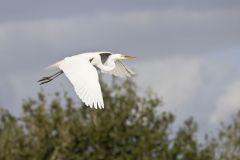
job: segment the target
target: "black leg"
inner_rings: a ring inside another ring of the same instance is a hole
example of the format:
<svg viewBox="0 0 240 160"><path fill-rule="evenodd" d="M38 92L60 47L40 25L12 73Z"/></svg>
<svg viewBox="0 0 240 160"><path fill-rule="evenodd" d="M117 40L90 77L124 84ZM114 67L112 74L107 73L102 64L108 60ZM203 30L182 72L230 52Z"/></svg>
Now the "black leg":
<svg viewBox="0 0 240 160"><path fill-rule="evenodd" d="M47 83L51 81L63 73L63 71L60 71L50 76L46 77L44 77L38 81L40 84L41 85Z"/></svg>

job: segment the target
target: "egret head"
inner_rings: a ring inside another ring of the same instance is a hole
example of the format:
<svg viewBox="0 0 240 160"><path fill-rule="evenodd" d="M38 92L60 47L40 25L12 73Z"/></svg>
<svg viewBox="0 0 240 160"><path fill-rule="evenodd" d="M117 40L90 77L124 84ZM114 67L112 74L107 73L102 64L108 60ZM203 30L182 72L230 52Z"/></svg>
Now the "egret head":
<svg viewBox="0 0 240 160"><path fill-rule="evenodd" d="M135 57L121 54L114 54L117 60L118 59L133 59L137 57Z"/></svg>

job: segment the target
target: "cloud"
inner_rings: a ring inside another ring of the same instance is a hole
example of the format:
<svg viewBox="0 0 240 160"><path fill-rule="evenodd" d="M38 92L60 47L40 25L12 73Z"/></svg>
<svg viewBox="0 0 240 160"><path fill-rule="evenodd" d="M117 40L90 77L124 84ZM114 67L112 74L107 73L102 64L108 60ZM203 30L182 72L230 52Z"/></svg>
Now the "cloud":
<svg viewBox="0 0 240 160"><path fill-rule="evenodd" d="M143 88L149 87L150 83L152 89L158 93L159 96L163 97L164 105L165 109L170 111L174 111L176 113L180 113L185 112L189 102L194 96L201 84L201 59L195 58L185 58L176 57L172 58L168 58L160 60L150 61L142 64L138 69L140 74L138 78L140 86L144 85Z"/></svg>
<svg viewBox="0 0 240 160"><path fill-rule="evenodd" d="M218 98L217 102L217 106L215 110L215 111L210 118L210 121L213 123L217 123L222 122L228 119L232 115L237 112L240 108L240 97L239 99L240 93L240 80L237 80L233 82L233 83L226 87L225 93Z"/></svg>
<svg viewBox="0 0 240 160"><path fill-rule="evenodd" d="M68 95L78 102L76 103L81 102L75 93L71 83L69 81L65 76L61 76L53 81L53 82L42 86L41 87L37 81L38 80L43 76L46 75L50 75L56 71L52 71L51 73L45 71L40 71L36 73L30 72L23 72L19 73L11 74L6 77L2 77L1 79L0 86L0 107L3 107L7 109L12 113L16 115L20 115L22 110L21 105L22 105L24 100L28 100L30 98L36 99L38 93L43 91L47 97L51 99L54 95L54 93L58 92L59 93L63 93L67 90Z"/></svg>
<svg viewBox="0 0 240 160"><path fill-rule="evenodd" d="M235 10L239 10L239 4L240 4L238 0L227 0L229 1L221 0L210 0L212 1L204 0L199 1L185 0L180 1L176 0L169 1L163 0L153 1L137 0L137 6L135 1L119 1L103 0L99 1L95 0L83 1L84 0L74 1L56 0L46 1L42 1L20 0L22 1L14 0L11 1L1 1L0 12L0 21L6 21L28 19L28 20L37 19L43 19L47 17L55 17L59 18L67 16L78 15L89 15L103 12L120 13L118 12L124 13L134 11L151 11L166 10L171 9L176 10L180 8L186 10L205 10L203 11L224 10L228 9Z"/></svg>
<svg viewBox="0 0 240 160"><path fill-rule="evenodd" d="M40 69L39 68L65 56L86 51L109 50L115 52L127 52L136 54L136 56L150 59L164 57L168 57L174 55L194 55L211 54L220 51L222 52L239 48L240 34L238 28L240 28L240 22L238 19L240 12L228 10L216 10L203 12L198 10L185 10L181 9L173 9L145 11L135 11L123 13L100 12L99 14L83 15L78 15L60 18L49 18L34 20L27 20L4 22L0 23L0 55L5 57L3 61L1 58L0 68L12 64L6 69L13 72L16 68L19 70Z"/></svg>
<svg viewBox="0 0 240 160"><path fill-rule="evenodd" d="M139 66L136 66L138 75L138 84L143 88L151 87L155 91L157 92L159 96L163 98L164 104L164 109L172 111L177 114L178 120L185 120L187 117L192 116L200 123L201 127L205 128L209 127L209 118L215 111L217 106L216 102L225 90L226 85L235 80L237 75L240 73L237 69L240 65L233 65L232 61L236 57L233 55L224 56L226 55L215 54L211 56L206 55L201 57L195 56L178 56L166 57L161 59L157 59L153 61L146 60L145 62L141 62ZM233 112L226 112L226 115L230 115Z"/></svg>

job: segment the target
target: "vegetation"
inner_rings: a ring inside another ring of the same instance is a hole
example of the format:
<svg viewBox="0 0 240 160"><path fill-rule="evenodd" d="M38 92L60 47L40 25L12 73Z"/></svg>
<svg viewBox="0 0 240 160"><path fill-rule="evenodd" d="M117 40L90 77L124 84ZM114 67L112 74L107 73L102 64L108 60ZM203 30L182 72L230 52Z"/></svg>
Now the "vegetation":
<svg viewBox="0 0 240 160"><path fill-rule="evenodd" d="M223 160L227 159L231 160L240 159L240 113L234 118L232 123L228 126L223 126L217 138L200 143L196 137L197 129L197 123L191 118L187 119L183 125L175 133L171 130L175 120L175 116L171 113L160 111L162 102L159 98L152 93L150 93L145 96L138 96L135 84L128 80L124 82L113 82L111 86L107 85L102 82L105 105L105 110L99 110L91 109L83 105L76 105L71 98L65 95L65 102L60 103L60 97L58 93L49 105L43 93L40 93L37 100L28 99L23 105L23 115L19 118L12 115L5 110L0 110L0 160L86 160L162 160L211 160L216 159Z"/></svg>

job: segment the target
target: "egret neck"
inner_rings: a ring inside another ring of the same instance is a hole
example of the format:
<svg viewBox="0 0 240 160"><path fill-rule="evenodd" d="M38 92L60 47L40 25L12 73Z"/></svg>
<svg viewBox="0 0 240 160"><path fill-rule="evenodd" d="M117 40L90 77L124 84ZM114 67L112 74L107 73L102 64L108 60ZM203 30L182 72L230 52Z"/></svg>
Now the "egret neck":
<svg viewBox="0 0 240 160"><path fill-rule="evenodd" d="M101 62L101 58L99 57L94 59L92 63L93 64L99 68L100 69L104 71L108 71L106 72L111 71L115 68L116 64L115 66L115 60L116 60L114 56L109 56L108 60L104 63L106 64L104 64Z"/></svg>

